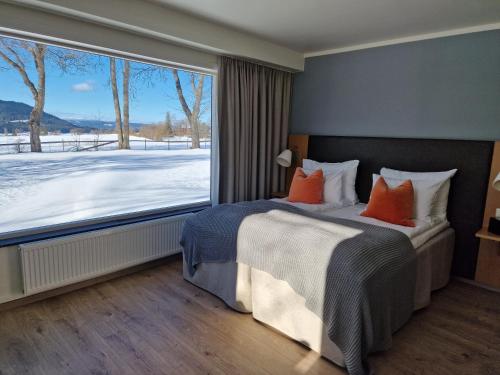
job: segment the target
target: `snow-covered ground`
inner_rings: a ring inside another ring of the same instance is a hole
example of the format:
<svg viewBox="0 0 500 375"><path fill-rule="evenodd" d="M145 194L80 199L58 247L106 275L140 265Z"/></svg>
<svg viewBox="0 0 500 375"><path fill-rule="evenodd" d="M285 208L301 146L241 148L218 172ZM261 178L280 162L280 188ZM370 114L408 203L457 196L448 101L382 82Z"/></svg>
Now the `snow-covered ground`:
<svg viewBox="0 0 500 375"><path fill-rule="evenodd" d="M5 232L131 212L210 200L210 149L154 150L146 150L125 150L103 151L4 154L0 155L0 233Z"/></svg>
<svg viewBox="0 0 500 375"><path fill-rule="evenodd" d="M96 149L92 146L100 145L96 150L100 151L117 149L117 143L102 145L104 143L117 140L117 134L68 134L57 134L41 135L42 152L51 152L74 151L91 148L89 150L95 151ZM137 136L130 136L130 144L132 150L178 150L189 149L192 145L189 137L174 137L164 138L164 142L158 142ZM18 135L6 135L0 134L0 155L30 151L29 138L29 133L23 133ZM205 149L210 148L210 140L201 140L201 147Z"/></svg>

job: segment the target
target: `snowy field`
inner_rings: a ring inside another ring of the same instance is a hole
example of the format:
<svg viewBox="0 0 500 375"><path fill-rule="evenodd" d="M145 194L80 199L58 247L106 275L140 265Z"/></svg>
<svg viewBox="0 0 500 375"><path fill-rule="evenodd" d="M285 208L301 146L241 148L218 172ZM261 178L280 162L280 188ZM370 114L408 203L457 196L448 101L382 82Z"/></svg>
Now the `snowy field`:
<svg viewBox="0 0 500 375"><path fill-rule="evenodd" d="M131 212L210 200L210 149L154 150L126 150L38 153L0 154L0 232L5 232Z"/></svg>
<svg viewBox="0 0 500 375"><path fill-rule="evenodd" d="M117 150L117 134L68 134L51 134L41 136L42 148L42 152L59 152L76 151L84 149L88 149L87 151ZM189 138L185 137L174 137L164 138L163 142L154 141L138 136L130 136L130 144L132 150L185 150L191 148L191 142ZM24 133L17 135L4 135L0 134L0 155L6 154L30 152L29 137L29 133ZM210 148L210 140L201 140L201 148L206 149Z"/></svg>

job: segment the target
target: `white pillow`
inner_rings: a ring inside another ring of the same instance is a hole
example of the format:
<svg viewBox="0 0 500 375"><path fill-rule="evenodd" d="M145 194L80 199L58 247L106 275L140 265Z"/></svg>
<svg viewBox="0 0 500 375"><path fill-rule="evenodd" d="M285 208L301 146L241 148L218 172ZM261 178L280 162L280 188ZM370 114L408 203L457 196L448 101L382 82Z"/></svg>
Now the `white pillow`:
<svg viewBox="0 0 500 375"><path fill-rule="evenodd" d="M412 183L414 192L414 211L413 218L419 220L432 223L433 221L432 213L435 208L436 202L436 196L438 191L444 183L444 181L428 180L414 180L410 179ZM382 176L390 188L394 188L398 186L403 182L410 178L395 178L384 176ZM376 174L373 174L372 189L380 175Z"/></svg>
<svg viewBox="0 0 500 375"><path fill-rule="evenodd" d="M447 209L451 178L457 173L457 169L453 169L448 171L438 172L411 172L395 170L387 168L381 168L381 175L385 177L408 178L412 180L426 180L445 181L437 193L436 200L433 211L431 215L438 220L447 220Z"/></svg>
<svg viewBox="0 0 500 375"><path fill-rule="evenodd" d="M333 205L336 207L343 207L343 179L344 171L337 170L335 173L324 173L324 184L323 197L324 203L328 203ZM314 172L316 170L308 170L303 168L304 174L308 175Z"/></svg>
<svg viewBox="0 0 500 375"><path fill-rule="evenodd" d="M342 206L354 205L359 202L356 192L355 187L357 168L359 164L359 160L354 160L336 163L322 163L308 159L303 159L303 168L306 170L313 170L322 169L325 175L342 171L344 171L342 201Z"/></svg>

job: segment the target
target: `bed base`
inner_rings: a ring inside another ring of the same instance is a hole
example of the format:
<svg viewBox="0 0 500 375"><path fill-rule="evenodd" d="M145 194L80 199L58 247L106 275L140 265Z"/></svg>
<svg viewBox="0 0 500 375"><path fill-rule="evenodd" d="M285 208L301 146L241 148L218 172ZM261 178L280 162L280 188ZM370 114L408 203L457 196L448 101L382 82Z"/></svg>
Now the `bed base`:
<svg viewBox="0 0 500 375"><path fill-rule="evenodd" d="M300 342L340 366L345 367L343 355L338 347L329 339L324 325L321 319L306 307L304 298L296 293L287 282L276 279L268 273L255 269L243 264L230 262L226 263L205 263L198 266L195 275L191 277L184 262L183 275L186 280L201 288L206 290L222 299L226 304L237 311L251 313L255 319L278 330L295 340ZM454 229L448 228L429 240L417 249L417 278L415 294L415 310L423 308L430 304L432 291L442 288L449 282L455 237Z"/></svg>

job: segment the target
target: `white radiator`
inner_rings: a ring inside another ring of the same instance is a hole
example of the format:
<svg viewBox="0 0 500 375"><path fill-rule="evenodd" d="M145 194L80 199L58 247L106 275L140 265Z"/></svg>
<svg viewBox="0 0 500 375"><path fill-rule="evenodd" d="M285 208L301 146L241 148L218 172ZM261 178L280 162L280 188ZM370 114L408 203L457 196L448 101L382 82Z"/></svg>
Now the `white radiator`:
<svg viewBox="0 0 500 375"><path fill-rule="evenodd" d="M181 248L179 242L183 223L190 214L181 215L90 232L20 245L20 250L25 294L30 295L99 276L180 252Z"/></svg>

